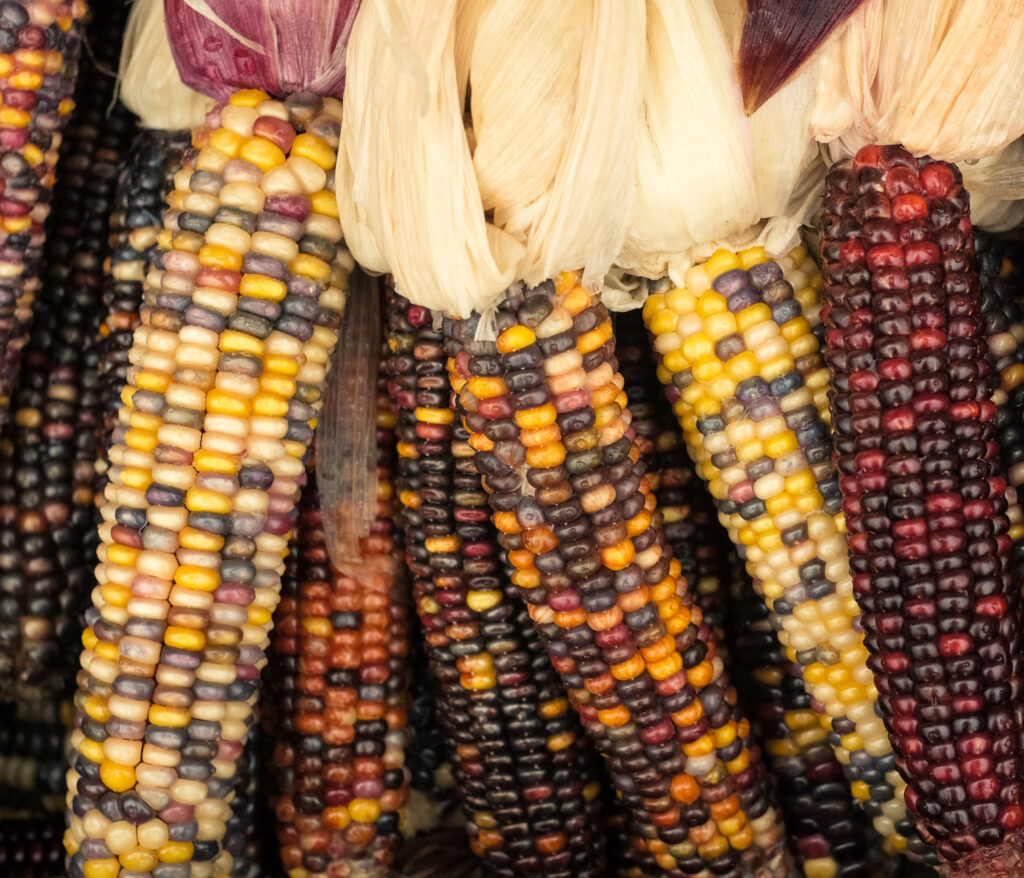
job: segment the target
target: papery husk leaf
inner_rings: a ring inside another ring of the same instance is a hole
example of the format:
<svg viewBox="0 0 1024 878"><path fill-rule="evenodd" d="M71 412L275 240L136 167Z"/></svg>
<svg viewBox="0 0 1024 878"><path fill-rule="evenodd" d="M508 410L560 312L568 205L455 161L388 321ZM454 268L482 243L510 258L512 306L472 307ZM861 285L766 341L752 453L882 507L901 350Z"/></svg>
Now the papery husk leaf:
<svg viewBox="0 0 1024 878"><path fill-rule="evenodd" d="M346 47L359 5L359 0L164 0L172 52L184 83L216 99L225 99L236 90L257 87L279 97L306 91L340 98L344 87Z"/></svg>
<svg viewBox="0 0 1024 878"><path fill-rule="evenodd" d="M202 124L210 101L208 97L190 88L182 82L173 58L166 30L163 0L134 0L126 25L119 67L119 98L126 107L138 116L142 125L147 128L168 131L187 130Z"/></svg>
<svg viewBox="0 0 1024 878"><path fill-rule="evenodd" d="M648 63L643 87L645 124L639 149L638 192L625 247L616 262L633 273L649 277L668 275L680 284L687 269L721 247L750 247L766 236L773 242L793 240L807 213L807 194L825 172L810 130L810 98L814 93L821 66L812 61L749 119L744 112L734 64L743 19L741 0L651 0L648 6Z"/></svg>
<svg viewBox="0 0 1024 878"><path fill-rule="evenodd" d="M864 0L757 0L748 0L748 9L739 54L740 78L745 110L752 114L780 89L812 55L834 29L845 21Z"/></svg>
<svg viewBox="0 0 1024 878"><path fill-rule="evenodd" d="M327 546L332 564L342 572L351 572L363 561L359 541L369 535L377 515L377 447L376 434L377 400L376 389L381 348L379 281L356 270L350 277L350 290L324 398L324 403L317 429L317 478Z"/></svg>
<svg viewBox="0 0 1024 878"><path fill-rule="evenodd" d="M470 73L471 107L476 145L474 161L485 209L494 211L494 224L516 236L527 248L516 275L532 286L571 266L584 268L584 284L599 287L623 241L626 219L634 191L633 176L636 137L640 119L639 86L643 63L645 8L636 0L612 4L598 0L569 0L555 4L538 0L501 0L482 18L475 40Z"/></svg>
<svg viewBox="0 0 1024 878"><path fill-rule="evenodd" d="M348 55L348 87L345 100L336 181L340 214L346 241L358 261L370 270L393 273L396 291L417 304L465 317L496 299L511 283L524 248L516 239L486 221L463 121L455 59L455 16L458 0L366 0L354 27Z"/></svg>
<svg viewBox="0 0 1024 878"><path fill-rule="evenodd" d="M1024 74L1024 5L1017 0L995 0L981 5L974 0L869 0L825 44L830 70L819 89L814 110L814 129L819 140L829 140L842 134L851 125L865 141L873 143L900 143L916 154L956 162L981 158L994 154L1024 133L1024 106L1019 93Z"/></svg>

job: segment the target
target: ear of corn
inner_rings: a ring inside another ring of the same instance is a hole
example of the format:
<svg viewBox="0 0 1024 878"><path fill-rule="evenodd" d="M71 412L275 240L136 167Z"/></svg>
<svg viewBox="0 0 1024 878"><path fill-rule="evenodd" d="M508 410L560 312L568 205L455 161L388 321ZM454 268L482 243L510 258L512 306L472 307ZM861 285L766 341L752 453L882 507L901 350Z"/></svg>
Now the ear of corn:
<svg viewBox="0 0 1024 878"><path fill-rule="evenodd" d="M271 621L309 444L345 296L350 259L341 244L332 177L340 115L338 102L304 94L273 102L262 92L244 91L213 112L176 180L146 288L142 322L135 333L121 412L110 452L94 603L86 614L68 799L69 823L65 838L72 878L116 878L121 869L212 877L231 870L232 854L224 848L234 777L252 719ZM112 793L126 819L109 820L99 809L99 800Z"/></svg>
<svg viewBox="0 0 1024 878"><path fill-rule="evenodd" d="M789 661L798 664L853 791L890 847L923 856L927 850L916 841L902 801L903 782L897 773L884 725L875 713L876 694L864 642L856 622L860 610L853 597L836 473L831 464L826 393L828 376L812 326L817 323L819 275L803 248L774 263L758 248L738 254L721 251L688 274L686 288L650 297L643 312L660 360L658 372L682 426L687 444L757 587L766 600Z"/></svg>
<svg viewBox="0 0 1024 878"><path fill-rule="evenodd" d="M407 610L398 593L398 560L394 538L392 476L394 449L393 418L386 395L381 397L377 411L378 470L377 517L371 534L361 541L362 564L347 573L334 568L329 559L315 478L306 486L299 509L299 519L293 541L286 593L275 616L275 656L287 663L273 690L276 720L274 760L278 783L273 805L277 816L281 861L290 876L355 876L383 874L390 864L398 837L400 814L408 798L409 773L405 767L407 703Z"/></svg>
<svg viewBox="0 0 1024 878"><path fill-rule="evenodd" d="M1019 746L1019 596L1010 576L1005 487L995 435L992 379L980 313L981 299L966 192L954 166L913 157L900 147L865 147L851 162L834 166L827 179L822 227L828 359L833 374L831 399L838 468L848 528L851 572L879 694L878 705L890 732L898 769L908 782L906 801L923 835L958 874L1020 871L1019 831L1024 824Z"/></svg>
<svg viewBox="0 0 1024 878"><path fill-rule="evenodd" d="M636 465L640 451L626 435L630 417L616 361L608 311L571 274L506 299L497 314L497 342L475 341L476 319L446 324L450 340L449 372L466 412L464 419L505 549L517 570L513 578L538 625L550 625L551 646L571 661L571 667L557 666L586 727L608 759L611 775L660 868L737 875L762 868L767 874L786 874L789 868L779 816L772 803L763 765L716 653L717 644L665 543L656 515L657 503Z"/></svg>
<svg viewBox="0 0 1024 878"><path fill-rule="evenodd" d="M33 314L33 302L39 287L46 223L62 131L74 106L73 97L81 39L81 19L87 9L83 0L22 0L5 5L0 22L0 86L4 99L4 113L0 128L0 323L0 422L7 422L11 398Z"/></svg>
<svg viewBox="0 0 1024 878"><path fill-rule="evenodd" d="M107 250L107 224L116 182L117 165L131 135L131 118L122 106L110 111L115 85L106 68L117 59L125 16L123 8L114 8L89 27L94 54L83 60L77 93L77 105L60 150L61 185L55 190L47 231L37 304L48 316L33 325L13 403L13 420L0 447L3 503L0 519L3 589L7 598L0 606L0 688L27 693L56 691L66 686L77 625L88 591L88 571L94 561L94 425L97 414L95 339L102 313L103 260Z"/></svg>
<svg viewBox="0 0 1024 878"><path fill-rule="evenodd" d="M506 574L467 436L455 419L442 336L432 328L432 314L389 294L389 388L398 418L399 484L406 554L431 666L440 688L438 704L472 848L497 875L596 876L605 874L599 790L592 756L524 609L509 595Z"/></svg>

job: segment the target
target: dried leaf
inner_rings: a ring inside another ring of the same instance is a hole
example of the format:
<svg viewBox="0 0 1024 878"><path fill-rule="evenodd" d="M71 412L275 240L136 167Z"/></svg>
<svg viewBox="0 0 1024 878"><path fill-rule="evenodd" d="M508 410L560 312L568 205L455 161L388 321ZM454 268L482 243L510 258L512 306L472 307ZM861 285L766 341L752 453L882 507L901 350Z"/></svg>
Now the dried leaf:
<svg viewBox="0 0 1024 878"><path fill-rule="evenodd" d="M869 0L852 15L844 28L831 36L824 47L829 70L818 91L814 111L814 130L821 141L847 136L850 127L867 143L900 143L916 154L957 162L991 156L1024 134L1024 103L1020 99L1020 84L1024 79L1024 5L1017 0L991 0L980 15L977 0Z"/></svg>
<svg viewBox="0 0 1024 878"><path fill-rule="evenodd" d="M520 242L486 221L465 130L455 60L456 0L367 0L357 18L348 54L349 80L344 107L336 181L340 216L347 244L359 262L372 271L393 273L396 290L414 303L460 316L487 305L511 284L524 249Z"/></svg>
<svg viewBox="0 0 1024 878"><path fill-rule="evenodd" d="M120 60L119 77L119 98L138 117L144 127L167 131L186 130L202 124L210 101L208 97L190 88L182 82L173 59L165 25L163 0L134 0L127 22Z"/></svg>
<svg viewBox="0 0 1024 878"><path fill-rule="evenodd" d="M802 66L833 31L848 18L865 0L748 0L748 11L744 26L739 55L740 77L745 110L751 114L780 89L785 82Z"/></svg>
<svg viewBox="0 0 1024 878"><path fill-rule="evenodd" d="M350 289L316 435L317 477L326 540L332 564L341 571L349 572L362 561L359 541L370 534L377 513L377 443L376 436L377 396L376 392L381 345L379 281L357 270L350 276Z"/></svg>
<svg viewBox="0 0 1024 878"><path fill-rule="evenodd" d="M240 88L258 88L279 96L310 91L323 96L341 97L345 76L345 52L360 0L164 0L172 52L184 83L214 98L225 99Z"/></svg>

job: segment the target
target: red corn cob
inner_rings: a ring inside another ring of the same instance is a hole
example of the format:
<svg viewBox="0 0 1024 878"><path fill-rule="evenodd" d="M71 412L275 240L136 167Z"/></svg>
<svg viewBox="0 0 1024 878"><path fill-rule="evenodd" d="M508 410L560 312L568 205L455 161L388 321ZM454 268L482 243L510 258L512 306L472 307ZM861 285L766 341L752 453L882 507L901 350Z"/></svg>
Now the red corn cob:
<svg viewBox="0 0 1024 878"><path fill-rule="evenodd" d="M1018 594L1009 572L1005 485L994 433L992 378L980 316L981 299L967 195L955 166L914 157L901 148L871 146L828 174L822 223L828 361L833 373L831 407L855 593L860 604L881 708L897 756L896 765L908 783L907 802L925 839L935 841L947 875L1020 875L1024 795L1019 754L1022 725Z"/></svg>

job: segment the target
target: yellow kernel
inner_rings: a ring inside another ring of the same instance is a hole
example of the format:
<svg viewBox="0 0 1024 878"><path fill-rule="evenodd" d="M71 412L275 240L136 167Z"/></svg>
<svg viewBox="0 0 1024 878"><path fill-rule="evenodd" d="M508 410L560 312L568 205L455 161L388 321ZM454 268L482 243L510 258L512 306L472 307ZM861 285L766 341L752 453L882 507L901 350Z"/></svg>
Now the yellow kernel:
<svg viewBox="0 0 1024 878"><path fill-rule="evenodd" d="M243 138L239 135L227 128L219 128L210 135L208 142L208 146L221 152L232 158L237 156L243 142Z"/></svg>
<svg viewBox="0 0 1024 878"><path fill-rule="evenodd" d="M303 157L312 161L325 171L330 171L336 164L336 155L333 149L321 138L309 133L302 133L297 135L290 150L290 155Z"/></svg>
<svg viewBox="0 0 1024 878"><path fill-rule="evenodd" d="M126 567L133 567L138 556L142 550L115 543L107 546L107 559L110 563Z"/></svg>
<svg viewBox="0 0 1024 878"><path fill-rule="evenodd" d="M453 553L459 551L460 542L457 537L449 535L441 537L428 537L423 544L429 553Z"/></svg>
<svg viewBox="0 0 1024 878"><path fill-rule="evenodd" d="M149 720L153 725L175 728L182 728L188 725L191 718L188 711L177 708L156 704L152 704L149 709Z"/></svg>
<svg viewBox="0 0 1024 878"><path fill-rule="evenodd" d="M573 744L576 740L576 736L572 731L567 731L550 736L547 740L546 744L548 749L555 752L564 750Z"/></svg>
<svg viewBox="0 0 1024 878"><path fill-rule="evenodd" d="M185 507L193 512L209 512L221 514L229 514L232 509L232 502L231 498L216 491L202 488L193 487L188 489L185 500Z"/></svg>
<svg viewBox="0 0 1024 878"><path fill-rule="evenodd" d="M414 412L415 420L430 424L441 425L445 425L453 423L456 414L451 410L447 409L421 407L417 407Z"/></svg>
<svg viewBox="0 0 1024 878"><path fill-rule="evenodd" d="M548 403L541 406L516 412L515 419L518 426L523 429L534 429L547 426L555 423L557 416L557 411L552 403Z"/></svg>
<svg viewBox="0 0 1024 878"><path fill-rule="evenodd" d="M469 379L467 383L467 389L474 396L479 399L486 399L500 396L505 394L507 390L504 380L499 377L482 377L476 376Z"/></svg>
<svg viewBox="0 0 1024 878"><path fill-rule="evenodd" d="M204 592L212 592L220 585L220 577L217 570L197 565L183 565L176 569L174 575L174 582L186 588Z"/></svg>
<svg viewBox="0 0 1024 878"><path fill-rule="evenodd" d="M250 162L265 172L274 167L284 164L286 157L280 148L269 140L258 136L254 136L245 139L241 145L238 154L240 158Z"/></svg>
<svg viewBox="0 0 1024 878"><path fill-rule="evenodd" d="M713 281L720 275L726 272L742 267L741 259L733 252L724 249L720 249L715 251L703 266L709 280Z"/></svg>
<svg viewBox="0 0 1024 878"><path fill-rule="evenodd" d="M269 624L272 618L272 613L268 608L264 607L253 606L248 609L248 621L250 625L264 626Z"/></svg>
<svg viewBox="0 0 1024 878"><path fill-rule="evenodd" d="M532 330L520 324L503 331L498 337L496 343L499 352L505 354L523 349L536 342L536 337Z"/></svg>
<svg viewBox="0 0 1024 878"><path fill-rule="evenodd" d="M99 860L88 860L83 863L83 870L84 878L118 878L122 866L116 858L108 858Z"/></svg>
<svg viewBox="0 0 1024 878"><path fill-rule="evenodd" d="M171 379L168 374L160 372L156 372L148 370L143 370L138 372L135 378L136 386L141 389L158 393L165 393L170 384Z"/></svg>
<svg viewBox="0 0 1024 878"><path fill-rule="evenodd" d="M349 813L352 819L358 822L372 823L378 819L380 812L380 806L378 802L367 799L357 799L352 800L348 806Z"/></svg>
<svg viewBox="0 0 1024 878"><path fill-rule="evenodd" d="M326 190L322 190L313 194L309 198L311 206L314 213L324 215L335 219L339 218L338 206L335 193Z"/></svg>
<svg viewBox="0 0 1024 878"><path fill-rule="evenodd" d="M227 454L207 449L200 449L194 453L192 464L197 472L215 472L233 475L239 471L240 463L237 458Z"/></svg>
<svg viewBox="0 0 1024 878"><path fill-rule="evenodd" d="M231 415L235 417L246 418L251 414L251 404L248 400L223 391L218 388L212 388L207 395L207 409L209 413Z"/></svg>
<svg viewBox="0 0 1024 878"><path fill-rule="evenodd" d="M761 302L750 306L737 314L737 325L740 332L744 332L754 326L772 320L771 308L766 304Z"/></svg>
<svg viewBox="0 0 1024 878"><path fill-rule="evenodd" d="M226 330L219 336L219 349L226 353L243 353L252 356L263 356L263 342L254 337L236 330Z"/></svg>
<svg viewBox="0 0 1024 878"><path fill-rule="evenodd" d="M138 846L132 850L121 854L119 857L121 864L124 868L144 872L154 869L158 864L157 854L141 846Z"/></svg>
<svg viewBox="0 0 1024 878"><path fill-rule="evenodd" d="M239 294L279 303L285 297L287 290L286 284L280 280L259 274L244 274L239 285Z"/></svg>
<svg viewBox="0 0 1024 878"><path fill-rule="evenodd" d="M11 128L22 128L27 127L31 119L30 114L26 111L17 109L10 107L2 107L0 110L0 126Z"/></svg>
<svg viewBox="0 0 1024 878"><path fill-rule="evenodd" d="M229 99L229 103L233 106L241 107L254 108L265 101L269 100L269 95L263 91L258 89L243 89L233 93Z"/></svg>
<svg viewBox="0 0 1024 878"><path fill-rule="evenodd" d="M119 607L126 607L129 601L132 597L131 589L127 586L108 582L100 586L100 593L106 603L112 606Z"/></svg>
<svg viewBox="0 0 1024 878"><path fill-rule="evenodd" d="M263 393L259 393L252 399L252 414L261 417L282 418L287 414L289 401L275 394Z"/></svg>
<svg viewBox="0 0 1024 878"><path fill-rule="evenodd" d="M224 537L186 526L179 534L179 543L182 548L206 551L219 552L224 546Z"/></svg>
<svg viewBox="0 0 1024 878"><path fill-rule="evenodd" d="M467 592L466 601L468 607L475 612L483 612L492 608L502 601L502 592L497 590L471 590Z"/></svg>
<svg viewBox="0 0 1024 878"><path fill-rule="evenodd" d="M169 626L164 633L164 643L169 646L190 651L198 651L202 649L206 641L205 636L202 632L177 626Z"/></svg>
<svg viewBox="0 0 1024 878"><path fill-rule="evenodd" d="M223 246L211 244L205 244L199 249L198 257L202 266L207 268L237 271L241 270L242 264L242 254Z"/></svg>
<svg viewBox="0 0 1024 878"><path fill-rule="evenodd" d="M330 264L319 258L309 254L299 254L289 262L289 270L294 274L322 282L326 282L330 278L331 270Z"/></svg>
<svg viewBox="0 0 1024 878"><path fill-rule="evenodd" d="M192 842L178 842L168 841L159 847L156 853L160 861L164 863L187 863L192 859L194 848Z"/></svg>
<svg viewBox="0 0 1024 878"><path fill-rule="evenodd" d="M136 781L134 768L105 760L100 764L100 778L107 787L114 792L124 792L132 788Z"/></svg>

